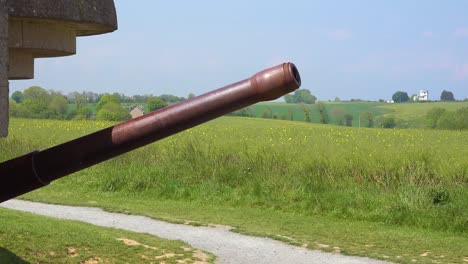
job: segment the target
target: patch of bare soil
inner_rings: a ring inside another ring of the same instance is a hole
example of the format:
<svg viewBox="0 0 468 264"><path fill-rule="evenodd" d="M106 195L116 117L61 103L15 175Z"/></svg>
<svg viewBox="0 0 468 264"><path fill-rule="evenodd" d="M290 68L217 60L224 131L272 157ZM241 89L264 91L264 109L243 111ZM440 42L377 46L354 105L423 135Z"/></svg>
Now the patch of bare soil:
<svg viewBox="0 0 468 264"><path fill-rule="evenodd" d="M101 263L102 259L99 257L94 257L92 258L91 258L87 260L80 262L80 264L97 264Z"/></svg>
<svg viewBox="0 0 468 264"><path fill-rule="evenodd" d="M167 253L164 254L159 256L154 257L156 258L154 259L165 259L170 258L179 257L183 256L183 254Z"/></svg>
<svg viewBox="0 0 468 264"><path fill-rule="evenodd" d="M77 253L77 249L73 247L67 247L67 254L68 256L73 258L78 256L79 254Z"/></svg>
<svg viewBox="0 0 468 264"><path fill-rule="evenodd" d="M125 238L118 238L115 240L121 241L125 244L129 246L141 246L148 249L159 250L158 248L143 244L137 241Z"/></svg>
<svg viewBox="0 0 468 264"><path fill-rule="evenodd" d="M193 254L193 258L195 258L201 261L195 262L199 264L200 264L204 263L202 264L207 264L209 259L209 256L205 253L201 251L195 251Z"/></svg>

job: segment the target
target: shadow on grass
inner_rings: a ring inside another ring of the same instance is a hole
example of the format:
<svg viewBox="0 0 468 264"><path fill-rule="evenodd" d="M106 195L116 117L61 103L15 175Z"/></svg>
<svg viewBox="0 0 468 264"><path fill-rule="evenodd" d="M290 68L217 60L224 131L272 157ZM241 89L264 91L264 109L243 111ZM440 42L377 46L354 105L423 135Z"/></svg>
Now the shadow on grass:
<svg viewBox="0 0 468 264"><path fill-rule="evenodd" d="M31 262L28 262L19 257L10 251L4 248L0 247L0 263L4 263L21 264L28 264Z"/></svg>

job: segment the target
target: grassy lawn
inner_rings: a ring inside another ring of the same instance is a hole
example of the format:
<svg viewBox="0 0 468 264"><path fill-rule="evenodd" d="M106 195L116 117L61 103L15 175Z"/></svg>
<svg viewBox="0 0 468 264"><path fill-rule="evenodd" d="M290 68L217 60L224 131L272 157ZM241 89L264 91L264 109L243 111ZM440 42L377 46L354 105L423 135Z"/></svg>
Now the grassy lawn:
<svg viewBox="0 0 468 264"><path fill-rule="evenodd" d="M0 263L84 263L88 264L95 263L161 263L193 263L197 261L201 263L213 263L213 256L205 253L201 254L197 250L182 242L165 240L144 234L139 234L116 229L96 227L92 225L73 221L64 221L0 208ZM200 258L203 254L206 260Z"/></svg>
<svg viewBox="0 0 468 264"><path fill-rule="evenodd" d="M225 117L153 144L55 182L48 187L23 197L38 201L102 207L110 210L184 222L224 224L237 227L239 232L269 236L295 244L353 255L362 255L404 263L463 263L468 256L468 131L359 129L276 120ZM73 122L12 119L11 137L0 140L0 161L37 149L41 149L110 125L104 122Z"/></svg>

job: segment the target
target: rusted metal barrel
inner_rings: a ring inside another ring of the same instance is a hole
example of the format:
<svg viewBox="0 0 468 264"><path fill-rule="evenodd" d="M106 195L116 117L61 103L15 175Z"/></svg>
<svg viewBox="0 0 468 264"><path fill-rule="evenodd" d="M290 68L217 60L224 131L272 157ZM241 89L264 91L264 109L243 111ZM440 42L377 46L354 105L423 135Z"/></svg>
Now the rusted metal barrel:
<svg viewBox="0 0 468 264"><path fill-rule="evenodd" d="M137 118L42 151L37 151L5 162L0 164L0 202L2 202L47 185L52 181L140 147L182 131L231 112L262 101L274 100L299 88L301 81L297 68L291 63L285 63L262 71L247 79L159 110Z"/></svg>

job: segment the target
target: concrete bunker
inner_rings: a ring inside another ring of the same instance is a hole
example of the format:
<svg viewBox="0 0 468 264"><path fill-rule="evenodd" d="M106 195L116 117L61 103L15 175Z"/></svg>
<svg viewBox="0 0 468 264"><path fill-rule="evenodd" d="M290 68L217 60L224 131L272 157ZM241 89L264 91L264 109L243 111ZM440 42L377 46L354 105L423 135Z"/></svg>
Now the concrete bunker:
<svg viewBox="0 0 468 264"><path fill-rule="evenodd" d="M8 136L8 113L9 93L8 80L34 79L34 59L39 58L45 58L67 56L76 54L76 37L87 36L114 32L117 28L117 20L115 6L113 0L0 0L0 137Z"/></svg>

